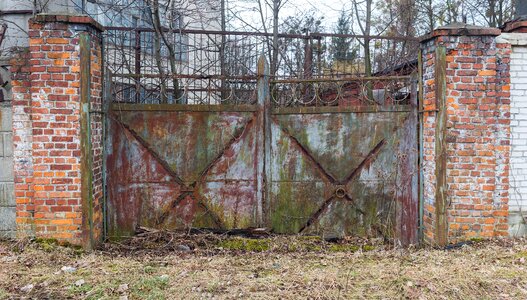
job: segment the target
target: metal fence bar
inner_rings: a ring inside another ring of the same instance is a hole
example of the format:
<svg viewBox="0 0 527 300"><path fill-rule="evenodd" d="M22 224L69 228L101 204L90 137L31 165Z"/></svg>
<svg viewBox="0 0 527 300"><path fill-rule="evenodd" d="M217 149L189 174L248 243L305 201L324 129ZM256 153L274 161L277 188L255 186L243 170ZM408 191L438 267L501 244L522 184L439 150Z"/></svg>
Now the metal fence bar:
<svg viewBox="0 0 527 300"><path fill-rule="evenodd" d="M182 29L174 30L163 29L161 34L166 34L159 49L154 49L154 35L159 34L152 28L107 27L105 42L106 64L112 72L117 102L136 103L227 104L255 104L256 97L257 60L262 54L268 56L271 50L268 46L269 40L274 35L266 33ZM371 90L383 87L386 91L388 82L380 85L381 81L391 81L390 94L401 89L401 83L409 78L399 76L409 74L417 66L413 59L413 49L418 43L414 37L396 37L349 35L341 35L325 33L310 33L306 34L278 34L279 41L278 45L279 57L274 66L270 66L273 97L294 93L303 93L302 101L275 101L275 105L341 105L337 102L317 101L312 99L325 98L318 94L321 85L340 83L333 89L349 91L351 84L358 84L357 88ZM360 40L369 40L371 52L366 56ZM341 54L334 46L342 42L350 47ZM323 92L329 95L333 93L326 85ZM363 63L369 56L372 62ZM373 99L373 94L369 92L368 97ZM363 82L367 82L368 86L364 87ZM372 70L365 71L371 65Z"/></svg>
<svg viewBox="0 0 527 300"><path fill-rule="evenodd" d="M140 87L141 89L139 77L141 73L141 36L139 31L136 31L135 34L135 57L134 55L135 61L135 75L139 75L138 76L135 81L135 97L136 103L140 103Z"/></svg>
<svg viewBox="0 0 527 300"><path fill-rule="evenodd" d="M320 39L324 37L330 37L353 38L362 39L367 38L371 39L384 40L419 41L419 37L403 36L364 35L346 34L325 33L315 32L305 34L300 34L280 33L276 36L283 38ZM161 30L165 32L171 32L183 34L212 34L223 35L246 36L274 37L273 33L242 31L232 31L210 30L188 29L174 29L162 28ZM127 27L109 26L104 29L107 31L132 31L151 32L155 32L156 29L144 27L135 27L137 28Z"/></svg>
<svg viewBox="0 0 527 300"><path fill-rule="evenodd" d="M318 78L296 79L281 79L271 80L272 83L300 83L323 82L344 82L367 81L379 81L402 80L410 80L412 76L408 75L403 76L385 76L373 77L374 76L367 77L347 77L329 78L331 77L325 78L324 77Z"/></svg>

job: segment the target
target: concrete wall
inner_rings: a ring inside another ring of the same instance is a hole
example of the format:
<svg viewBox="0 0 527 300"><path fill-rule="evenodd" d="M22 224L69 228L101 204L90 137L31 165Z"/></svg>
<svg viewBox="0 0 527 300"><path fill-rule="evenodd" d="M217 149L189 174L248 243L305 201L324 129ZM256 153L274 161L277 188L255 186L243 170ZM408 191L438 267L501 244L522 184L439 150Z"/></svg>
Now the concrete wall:
<svg viewBox="0 0 527 300"><path fill-rule="evenodd" d="M13 166L13 153L12 149L13 144L12 125L12 110L10 101L0 102L0 238L11 237L15 237L16 222L15 224L16 210L16 205L14 197ZM0 81L4 82L10 79L4 66L0 66ZM6 89L2 89L1 91L6 99L10 99L10 94Z"/></svg>

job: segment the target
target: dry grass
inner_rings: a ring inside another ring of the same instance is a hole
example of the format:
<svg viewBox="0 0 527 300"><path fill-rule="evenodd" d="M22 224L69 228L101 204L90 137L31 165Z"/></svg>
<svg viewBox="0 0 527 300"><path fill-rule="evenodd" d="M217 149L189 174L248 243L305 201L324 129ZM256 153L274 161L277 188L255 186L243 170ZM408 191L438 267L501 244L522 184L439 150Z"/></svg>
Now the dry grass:
<svg viewBox="0 0 527 300"><path fill-rule="evenodd" d="M18 299L22 297L38 299L117 299L121 298L136 299L304 299L392 299L396 298L427 299L527 299L527 240L502 240L477 243L450 250L421 249L407 250L389 249L381 246L357 248L353 243L333 245L314 239L285 237L261 240L256 244L239 239L225 238L210 235L196 236L173 235L140 241L133 240L119 244L106 245L102 250L85 252L47 242L18 243L0 242L0 299ZM168 245L190 245L191 251L173 251L177 248ZM76 271L69 273L60 270L64 266L76 267ZM35 285L31 291L21 291L21 288L30 284ZM248 251L239 248L261 247ZM74 284L82 279L86 282L81 285Z"/></svg>

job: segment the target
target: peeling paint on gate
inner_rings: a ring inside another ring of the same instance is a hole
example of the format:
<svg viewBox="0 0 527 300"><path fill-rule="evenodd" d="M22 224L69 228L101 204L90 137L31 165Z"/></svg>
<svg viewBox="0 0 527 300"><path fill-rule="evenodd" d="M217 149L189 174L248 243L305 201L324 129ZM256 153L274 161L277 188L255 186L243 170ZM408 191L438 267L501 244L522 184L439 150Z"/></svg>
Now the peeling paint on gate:
<svg viewBox="0 0 527 300"><path fill-rule="evenodd" d="M110 182L109 199L109 235L115 237L132 234L137 226L144 226L169 229L185 229L191 227L227 229L254 227L257 221L256 184L257 176L254 166L256 157L255 111L158 111L141 107L124 111L113 111L110 123L111 149L108 158L108 166Z"/></svg>
<svg viewBox="0 0 527 300"><path fill-rule="evenodd" d="M402 153L408 154L416 147L415 140L406 139L415 131L415 126L409 118L409 112L398 111L390 112L359 112L305 113L300 110L274 115L272 129L272 174L271 219L273 230L282 233L300 233L317 234L328 237L352 236L393 238L401 234L399 218L403 210L400 190L411 189L413 173L401 174ZM410 242L416 242L415 235L411 234ZM400 180L405 176L409 176L409 180ZM417 227L408 229L417 231Z"/></svg>

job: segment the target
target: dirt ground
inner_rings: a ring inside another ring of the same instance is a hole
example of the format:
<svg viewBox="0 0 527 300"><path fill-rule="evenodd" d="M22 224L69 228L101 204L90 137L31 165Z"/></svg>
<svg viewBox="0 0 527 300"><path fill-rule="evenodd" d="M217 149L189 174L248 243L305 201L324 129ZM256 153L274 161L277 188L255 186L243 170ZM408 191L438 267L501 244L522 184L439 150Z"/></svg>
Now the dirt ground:
<svg viewBox="0 0 527 300"><path fill-rule="evenodd" d="M316 238L296 237L282 237L258 239L244 239L236 237L220 237L213 235L190 236L182 234L154 233L119 243L105 244L100 249L88 252L70 247L64 247L48 240L8 242L0 242L0 299L257 299L522 299L527 299L527 240L508 240L478 241L445 250L428 248L404 250L364 241L344 241L329 243Z"/></svg>

